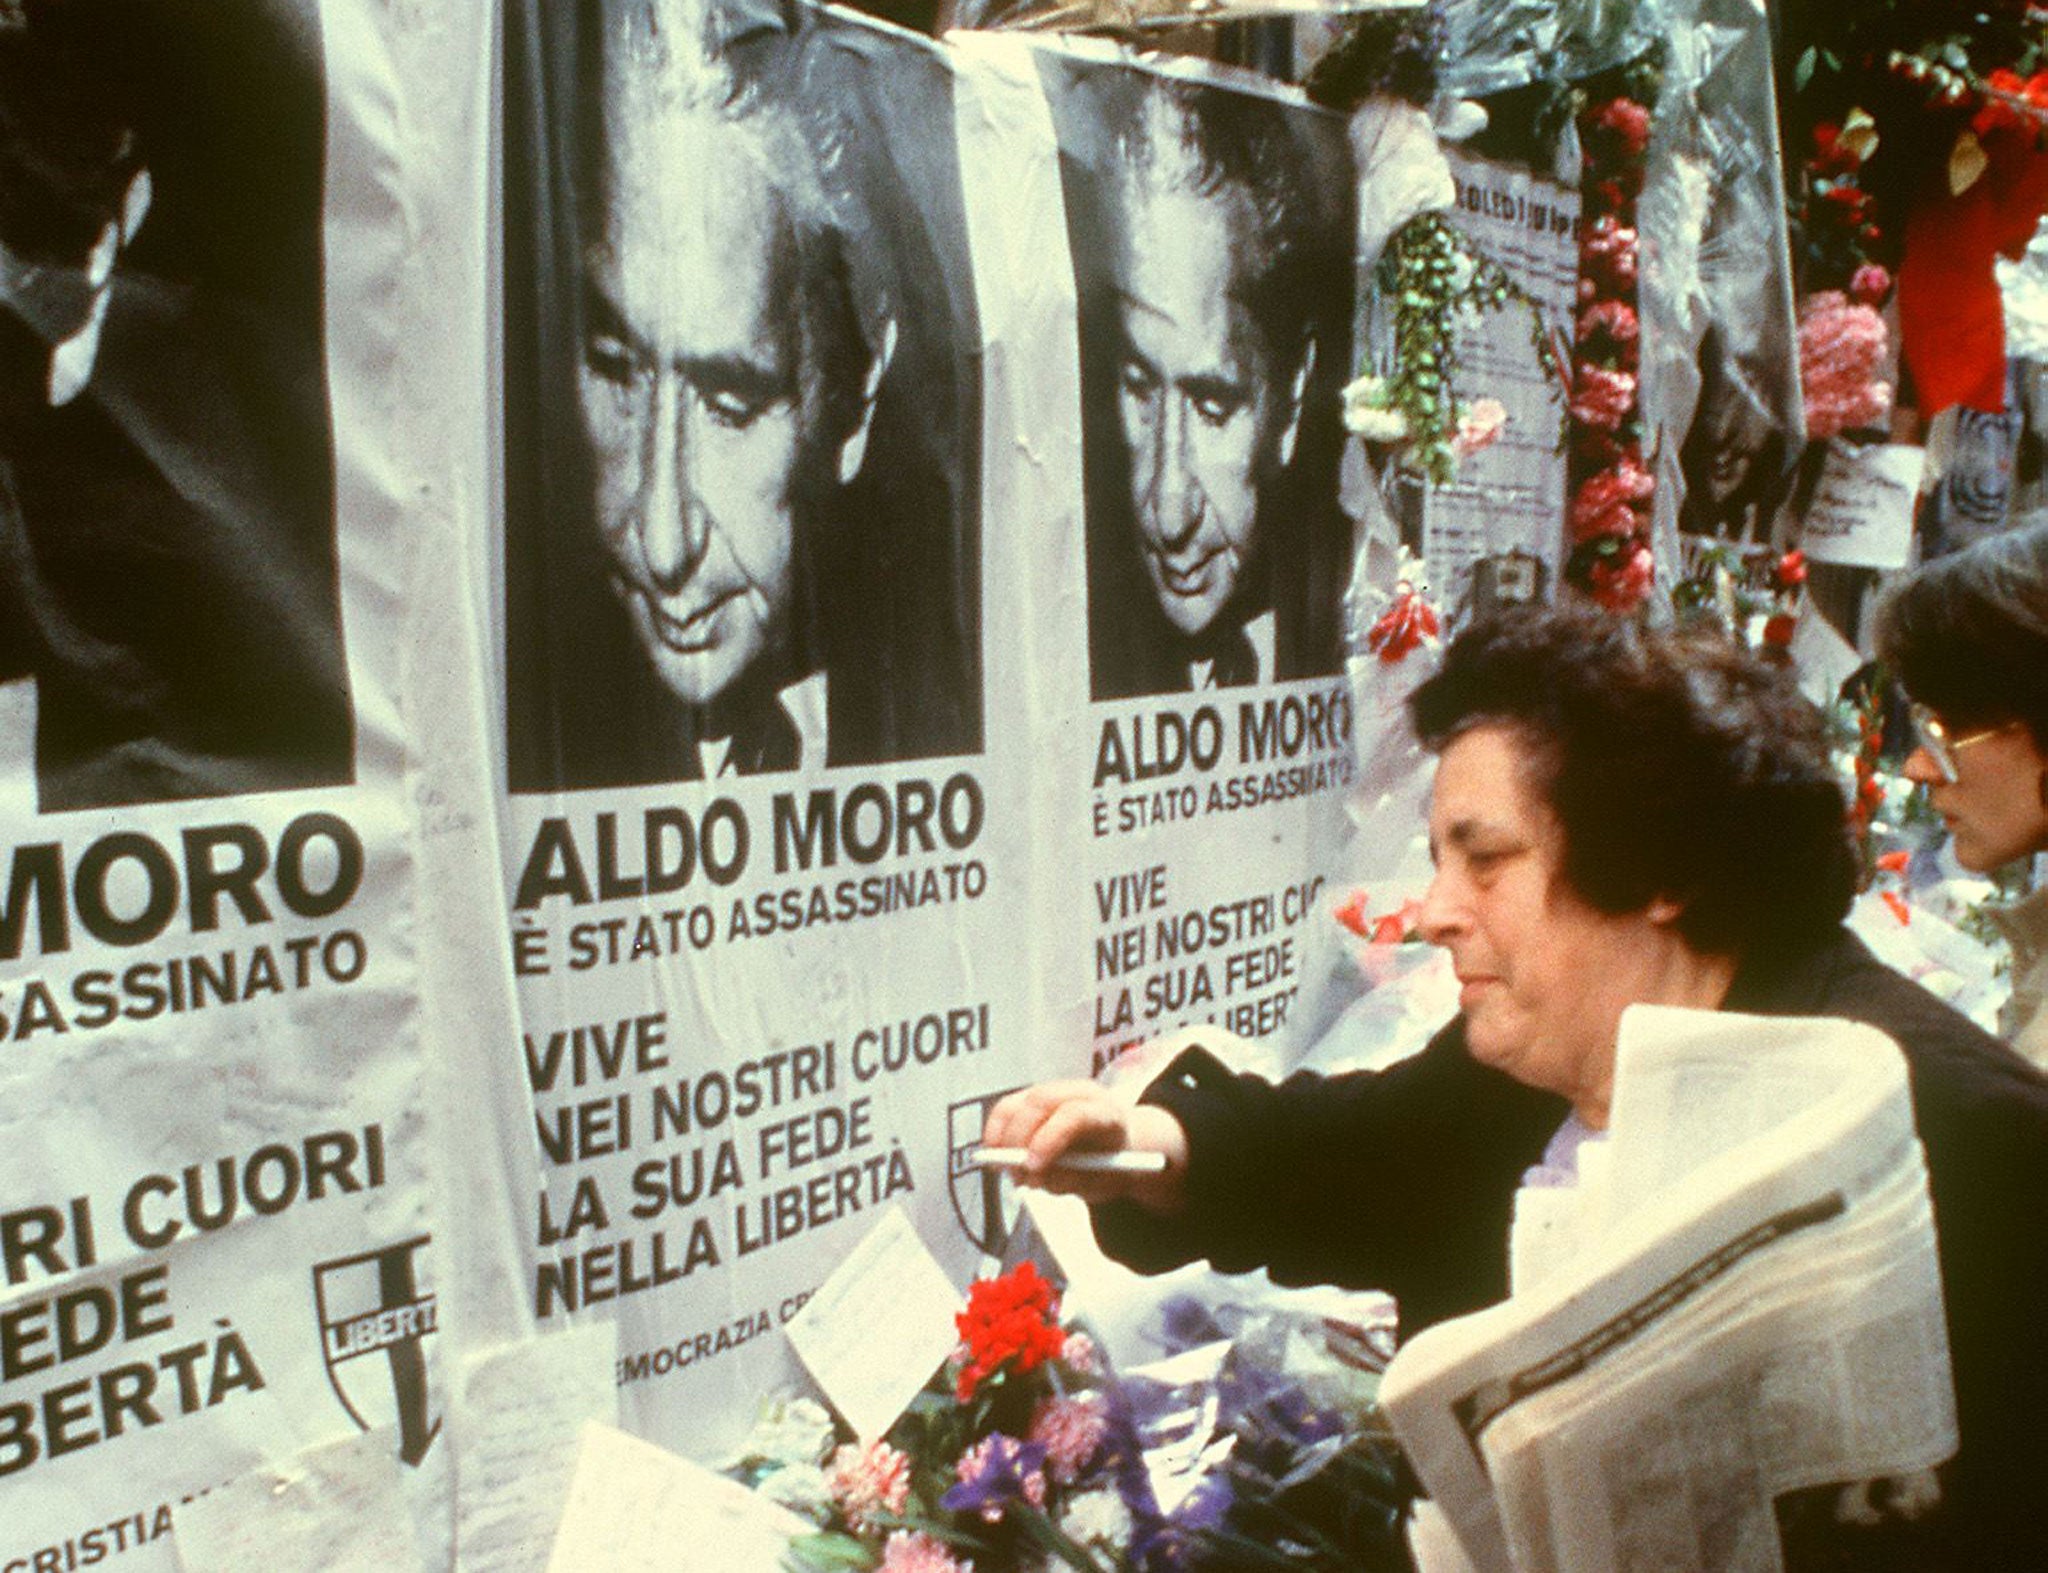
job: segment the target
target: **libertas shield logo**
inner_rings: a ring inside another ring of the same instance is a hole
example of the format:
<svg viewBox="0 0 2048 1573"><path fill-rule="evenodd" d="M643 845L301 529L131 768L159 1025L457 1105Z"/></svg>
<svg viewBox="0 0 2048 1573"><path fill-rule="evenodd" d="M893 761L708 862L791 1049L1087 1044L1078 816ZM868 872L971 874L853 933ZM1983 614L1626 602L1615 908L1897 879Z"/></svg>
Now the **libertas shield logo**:
<svg viewBox="0 0 2048 1573"><path fill-rule="evenodd" d="M424 1235L391 1246L315 1265L313 1275L324 1361L333 1387L344 1409L362 1430L396 1424L401 1459L412 1466L421 1463L439 1430L439 1417L431 1414L425 1339L437 1330L437 1297L420 1287L420 1257L432 1237Z"/></svg>
<svg viewBox="0 0 2048 1573"><path fill-rule="evenodd" d="M951 1105L948 1113L949 1131L948 1178L953 1210L964 1232L985 1254L1001 1254L1020 1211L1015 1188L1001 1170L971 1166L967 1160L978 1145L989 1108L1014 1088L1004 1088Z"/></svg>

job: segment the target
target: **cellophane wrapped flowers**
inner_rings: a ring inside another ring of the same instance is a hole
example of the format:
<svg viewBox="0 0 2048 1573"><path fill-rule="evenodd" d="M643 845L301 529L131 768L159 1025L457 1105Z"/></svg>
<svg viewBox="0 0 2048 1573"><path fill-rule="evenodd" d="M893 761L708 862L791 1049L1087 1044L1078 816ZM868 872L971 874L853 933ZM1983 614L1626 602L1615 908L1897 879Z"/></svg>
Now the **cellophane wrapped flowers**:
<svg viewBox="0 0 2048 1573"><path fill-rule="evenodd" d="M992 1573L1069 1567L1089 1573L1133 1573L1146 1565L1147 1543L1160 1526L1129 1420L1094 1341L1084 1332L1061 1324L1058 1292L1028 1260L1008 1272L973 1283L955 1323L961 1340L953 1355L884 1438L865 1443L836 1434L823 1410L803 1400L773 1405L733 1471L748 1484L812 1519L819 1531L791 1544L790 1566L817 1573L875 1569L882 1573Z"/></svg>

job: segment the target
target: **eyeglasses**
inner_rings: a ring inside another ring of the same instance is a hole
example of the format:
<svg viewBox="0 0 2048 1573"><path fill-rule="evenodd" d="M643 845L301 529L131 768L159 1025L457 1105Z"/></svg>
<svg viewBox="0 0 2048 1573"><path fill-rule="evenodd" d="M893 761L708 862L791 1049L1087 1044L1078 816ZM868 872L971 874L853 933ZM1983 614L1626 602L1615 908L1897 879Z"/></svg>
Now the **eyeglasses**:
<svg viewBox="0 0 2048 1573"><path fill-rule="evenodd" d="M1953 735L1935 712L1925 704L1913 703L1909 708L1909 714L1918 744L1927 754L1946 783L1953 784L1959 779L1955 755L1964 748L2011 729L2020 723L2012 721L1988 727L1960 736Z"/></svg>

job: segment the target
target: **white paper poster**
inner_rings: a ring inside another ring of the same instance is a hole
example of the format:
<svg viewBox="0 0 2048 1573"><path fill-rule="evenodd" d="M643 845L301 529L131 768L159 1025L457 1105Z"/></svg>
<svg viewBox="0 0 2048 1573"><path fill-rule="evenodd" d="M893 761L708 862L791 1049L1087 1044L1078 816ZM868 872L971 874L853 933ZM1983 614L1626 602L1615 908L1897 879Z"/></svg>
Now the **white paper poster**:
<svg viewBox="0 0 2048 1573"><path fill-rule="evenodd" d="M393 1522L434 1544L432 1503L445 1488L441 1319L449 1245L432 1178L452 1147L431 1115L417 894L424 840L412 647L424 607L415 568L448 518L442 499L476 480L461 452L413 445L444 428L433 355L393 372L422 304L402 218L466 220L449 195L481 184L480 75L444 69L434 110L408 104L379 7L222 2L5 8L0 14L0 151L8 171L0 246L0 678L12 731L0 745L0 1567L170 1569L177 1508L207 1491L353 1437L389 1452ZM438 40L467 62L485 42L472 7L451 7ZM468 158L421 166L411 133L454 125ZM480 251L468 250L470 292L438 295L456 322L481 315Z"/></svg>
<svg viewBox="0 0 2048 1573"><path fill-rule="evenodd" d="M1337 503L1341 385L1349 377L1353 217L1350 155L1342 120L1233 73L1141 66L1109 50L1047 47L1038 58L1060 156L1079 321L1088 705L1067 716L1056 761L1062 790L1047 834L1077 849L1061 905L1047 924L1070 999L1086 1000L1094 1063L1186 1022L1214 1022L1253 1038L1279 1034L1300 983L1298 930L1321 913L1311 851L1354 772L1349 688L1342 676L1341 604L1354 528Z"/></svg>
<svg viewBox="0 0 2048 1573"><path fill-rule="evenodd" d="M900 1206L957 1280L1002 1236L994 1188L954 1165L1029 1042L1023 744L986 696L983 607L1022 598L983 566L977 320L947 58L931 41L808 9L770 26L741 6L513 6L507 144L506 884L527 1076L544 1177L528 1240L533 1311L545 1327L589 1313L617 1320L622 1424L700 1459L738 1440L762 1397L803 1382L781 1328L885 1208Z"/></svg>
<svg viewBox="0 0 2048 1573"><path fill-rule="evenodd" d="M1566 459L1561 444L1566 412L1565 389L1543 363L1535 336L1544 334L1567 356L1576 301L1578 194L1525 170L1454 151L1448 154L1458 196L1449 220L1482 254L1498 264L1528 298L1484 314L1462 314L1454 338L1458 366L1454 386L1461 409L1481 398L1497 399L1506 414L1497 439L1460 460L1455 477L1427 495L1424 552L1429 582L1445 607L1460 607L1471 593L1473 568L1492 558L1503 599L1534 599L1537 586L1523 580L1540 567L1554 582L1563 562Z"/></svg>

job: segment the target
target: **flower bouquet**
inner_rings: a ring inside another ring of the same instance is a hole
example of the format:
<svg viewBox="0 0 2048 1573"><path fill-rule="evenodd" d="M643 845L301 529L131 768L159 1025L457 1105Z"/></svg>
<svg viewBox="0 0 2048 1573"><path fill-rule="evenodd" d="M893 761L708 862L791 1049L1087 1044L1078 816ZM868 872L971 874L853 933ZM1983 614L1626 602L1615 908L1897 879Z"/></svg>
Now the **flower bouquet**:
<svg viewBox="0 0 2048 1573"><path fill-rule="evenodd" d="M1174 1505L1147 1547L1147 1573L1247 1573L1252 1570L1366 1573L1407 1568L1402 1516L1410 1492L1399 1448L1376 1405L1379 1378L1393 1347L1383 1302L1330 1290L1289 1291L1231 1280L1231 1303L1213 1306L1190 1294L1167 1304L1162 1319L1168 1359L1128 1373L1129 1397L1152 1459L1183 1459L1178 1482L1160 1469L1157 1497Z"/></svg>
<svg viewBox="0 0 2048 1573"><path fill-rule="evenodd" d="M1014 1569L1069 1568L1094 1573L1127 1573L1141 1565L1135 1552L1156 1521L1127 1418L1091 1336L1060 1323L1058 1293L1029 1260L996 1277L975 1282L956 1321L961 1343L885 1437L865 1445L841 1436L823 1409L805 1399L771 1405L730 1473L819 1525L818 1532L792 1542L789 1565L815 1573L876 1569L883 1573L1005 1573Z"/></svg>

